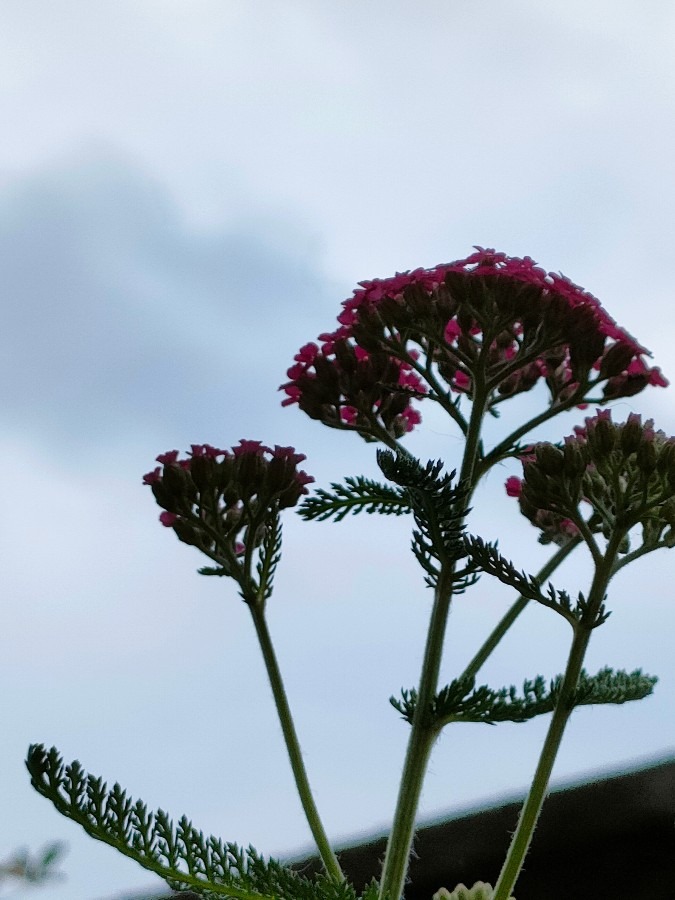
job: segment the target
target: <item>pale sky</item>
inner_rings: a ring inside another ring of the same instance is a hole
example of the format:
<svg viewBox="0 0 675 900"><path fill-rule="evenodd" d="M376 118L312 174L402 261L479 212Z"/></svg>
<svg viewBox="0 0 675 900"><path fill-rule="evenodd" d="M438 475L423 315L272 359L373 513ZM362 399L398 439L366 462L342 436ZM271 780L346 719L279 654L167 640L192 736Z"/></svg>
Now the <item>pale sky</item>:
<svg viewBox="0 0 675 900"><path fill-rule="evenodd" d="M18 846L66 840L65 882L42 891L51 900L98 900L158 884L136 864L91 841L32 791L22 763L29 742L45 742L153 806L191 817L197 827L271 854L296 855L310 845L248 615L231 583L198 577L199 557L157 524L157 509L141 480L157 453L203 441L229 447L243 437L298 447L321 487L352 473L376 474L375 448L281 407L278 389L298 347L329 329L357 281L465 257L475 243L534 258L596 294L614 318L654 352L654 362L674 381L672 287L675 132L675 9L662 2L420 2L360 3L175 0L5 0L0 6L0 271L3 287L1 452L6 515L0 524L2 571L0 798L0 859ZM389 827L408 733L386 698L417 681L431 597L409 551L409 522L366 517L338 524L305 524L289 513L285 525L285 553L268 613L313 786L327 829L338 843ZM675 753L672 559L662 550L628 569L612 584L610 621L594 636L586 667L642 668L660 677L654 696L638 704L577 711L555 769L558 782ZM547 721L519 725L455 727L436 748L422 799L421 818L483 804L522 791L529 782ZM568 626L547 610L529 609L481 675L494 687L561 671L569 642ZM470 528L499 543L520 567L536 571L549 554L503 492L507 469L492 472L477 498ZM443 670L446 682L456 676L510 601L509 591L486 580L454 605ZM460 444L451 424L423 407L424 423L407 443L417 455L457 461ZM616 420L638 410L675 434L675 392L652 389L616 406ZM580 555L553 580L571 592L587 589L589 568ZM578 410L552 422L539 436L557 441L584 417Z"/></svg>

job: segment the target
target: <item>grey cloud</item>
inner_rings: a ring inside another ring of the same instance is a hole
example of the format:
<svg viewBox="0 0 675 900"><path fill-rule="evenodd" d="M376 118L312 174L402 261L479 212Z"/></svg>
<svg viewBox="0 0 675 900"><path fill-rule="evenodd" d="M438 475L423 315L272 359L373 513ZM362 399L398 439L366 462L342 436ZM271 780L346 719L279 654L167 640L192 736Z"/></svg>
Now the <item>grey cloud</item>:
<svg viewBox="0 0 675 900"><path fill-rule="evenodd" d="M139 171L116 160L90 160L33 175L0 196L0 253L4 302L0 375L4 386L3 415L9 426L57 440L102 441L131 426L163 430L171 424L187 429L252 406L245 397L265 392L264 409L277 410L280 398L275 392L297 347L331 324L336 300L317 271L283 247L283 236L269 234L270 225L249 226L243 231L200 232L188 226L166 190Z"/></svg>

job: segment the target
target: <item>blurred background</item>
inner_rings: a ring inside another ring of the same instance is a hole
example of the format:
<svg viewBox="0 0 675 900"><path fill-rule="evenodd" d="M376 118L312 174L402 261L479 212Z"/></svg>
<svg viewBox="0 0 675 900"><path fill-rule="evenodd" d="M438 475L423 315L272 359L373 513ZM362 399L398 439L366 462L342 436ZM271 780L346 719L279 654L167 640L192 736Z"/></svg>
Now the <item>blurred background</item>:
<svg viewBox="0 0 675 900"><path fill-rule="evenodd" d="M91 771L211 833L281 856L301 855L310 845L247 611L228 582L196 576L200 557L157 523L157 507L140 479L160 452L202 441L228 447L244 437L298 447L320 487L349 474L377 474L374 448L281 407L278 389L298 347L333 327L341 304L360 280L465 257L475 243L534 259L591 290L673 380L673 208L675 204L675 8L662 2L497 0L476 2L230 2L226 0L5 0L0 7L0 209L2 460L0 684L0 855L65 840L64 880L43 889L52 900L94 900L162 885L130 861L83 835L32 790L22 762L29 742L52 744ZM349 842L389 826L408 731L386 699L417 680L431 597L409 551L409 522L364 517L339 524L304 524L290 513L285 521L285 553L268 615L319 807L335 842ZM613 585L611 621L594 636L586 667L642 668L661 677L654 696L638 704L577 711L554 773L558 780L629 768L675 751L672 560L663 550L624 570ZM422 799L421 818L493 802L528 785L547 722L449 729L436 748ZM527 610L482 674L495 687L562 671L570 637L564 621L546 610ZM499 545L521 567L536 571L549 556L502 487L511 470L493 471L477 497L470 527ZM509 591L485 579L453 609L442 678L452 680L511 601ZM461 447L452 423L422 405L423 424L406 443L417 455L456 461ZM675 433L675 393L654 388L616 405L616 420L636 410ZM589 563L579 554L554 579L571 592L587 589ZM578 410L550 423L538 436L558 440L584 417ZM545 397L535 392L509 405L506 422L540 409Z"/></svg>

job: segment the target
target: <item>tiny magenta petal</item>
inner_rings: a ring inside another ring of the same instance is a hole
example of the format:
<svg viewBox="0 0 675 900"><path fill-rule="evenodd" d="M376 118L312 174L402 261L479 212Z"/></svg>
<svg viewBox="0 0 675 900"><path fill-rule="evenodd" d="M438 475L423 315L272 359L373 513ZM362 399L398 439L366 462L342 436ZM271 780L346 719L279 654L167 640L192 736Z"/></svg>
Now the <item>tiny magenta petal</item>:
<svg viewBox="0 0 675 900"><path fill-rule="evenodd" d="M179 517L175 514L171 512L165 511L159 515L159 520L163 526L168 527L172 527Z"/></svg>
<svg viewBox="0 0 675 900"><path fill-rule="evenodd" d="M164 465L169 464L175 463L177 461L179 453L177 450L172 450L161 454L156 457L156 461Z"/></svg>
<svg viewBox="0 0 675 900"><path fill-rule="evenodd" d="M522 492L522 479L515 476L511 476L506 479L505 486L507 495L510 497L519 498Z"/></svg>

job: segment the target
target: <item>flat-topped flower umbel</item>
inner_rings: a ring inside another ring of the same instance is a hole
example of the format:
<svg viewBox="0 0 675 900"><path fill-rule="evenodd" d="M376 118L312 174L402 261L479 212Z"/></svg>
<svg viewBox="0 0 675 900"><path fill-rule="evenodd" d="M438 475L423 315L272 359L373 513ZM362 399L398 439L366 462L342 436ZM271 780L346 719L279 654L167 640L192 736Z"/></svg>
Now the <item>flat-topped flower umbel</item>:
<svg viewBox="0 0 675 900"><path fill-rule="evenodd" d="M458 399L464 395L473 401L479 393L487 409L493 409L506 399L545 381L551 407L562 408L634 395L648 384L666 386L659 369L644 362L650 353L612 319L596 298L561 275L544 271L529 257L519 258L478 247L467 259L364 282L344 304L337 329L302 347L288 373L283 406L296 403L305 413L331 427L356 430L367 440L381 439L383 431L397 440L422 420L413 402L427 398L436 401L457 419ZM602 393L592 395L602 384Z"/></svg>

